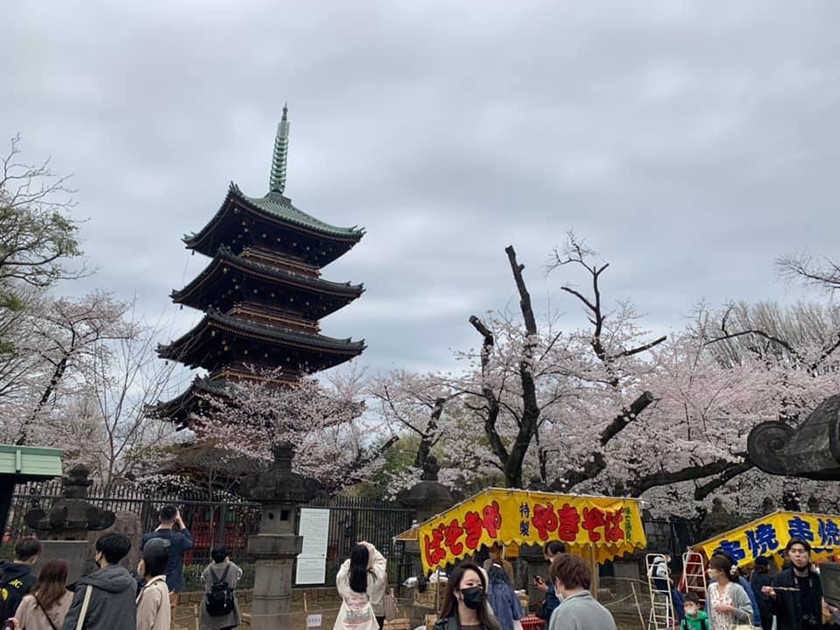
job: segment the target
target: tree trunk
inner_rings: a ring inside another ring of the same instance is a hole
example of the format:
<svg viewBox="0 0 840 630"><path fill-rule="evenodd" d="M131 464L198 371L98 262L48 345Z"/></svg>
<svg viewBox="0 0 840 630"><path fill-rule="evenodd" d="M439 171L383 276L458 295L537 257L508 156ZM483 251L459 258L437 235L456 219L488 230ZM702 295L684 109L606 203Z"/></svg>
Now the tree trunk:
<svg viewBox="0 0 840 630"><path fill-rule="evenodd" d="M510 449L508 460L505 465L505 474L507 487L522 488L522 469L524 460L536 431L541 410L538 403L534 375L534 347L538 331L529 293L525 284L522 272L525 266L518 264L513 246L508 246L505 250L508 256L511 268L520 297L520 307L524 320L527 338L523 347L523 355L519 365L519 371L522 390L523 408L519 431L513 444Z"/></svg>
<svg viewBox="0 0 840 630"><path fill-rule="evenodd" d="M438 422L441 416L446 400L445 398L436 398L425 433L421 438L421 441L416 454L414 465L415 468L423 469L434 445L437 441Z"/></svg>
<svg viewBox="0 0 840 630"><path fill-rule="evenodd" d="M25 420L20 430L20 435L16 441L16 445L24 445L28 437L28 427L30 423L34 421L37 416L49 400L65 372L68 364L68 357L66 354L58 363L49 382L38 403L29 418Z"/></svg>

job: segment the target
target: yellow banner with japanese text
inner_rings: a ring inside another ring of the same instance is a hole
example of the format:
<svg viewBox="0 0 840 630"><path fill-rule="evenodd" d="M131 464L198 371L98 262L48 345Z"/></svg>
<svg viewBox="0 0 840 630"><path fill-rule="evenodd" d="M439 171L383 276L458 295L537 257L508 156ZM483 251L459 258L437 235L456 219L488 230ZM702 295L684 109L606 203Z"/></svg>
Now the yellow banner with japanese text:
<svg viewBox="0 0 840 630"><path fill-rule="evenodd" d="M593 549L596 561L604 562L647 545L638 502L634 499L556 494L499 489L491 489L478 494L397 537L398 540L417 539L420 545L423 565L426 572L451 564L493 543L527 545L558 541L564 544L570 552L583 555Z"/></svg>
<svg viewBox="0 0 840 630"><path fill-rule="evenodd" d="M787 543L793 538L805 541L812 547L812 559L830 557L840 552L840 516L798 513L781 511L776 512L698 544L693 547L703 552L708 559L718 549L726 551L739 565L751 564L758 556L766 556L775 560L777 564L781 564Z"/></svg>

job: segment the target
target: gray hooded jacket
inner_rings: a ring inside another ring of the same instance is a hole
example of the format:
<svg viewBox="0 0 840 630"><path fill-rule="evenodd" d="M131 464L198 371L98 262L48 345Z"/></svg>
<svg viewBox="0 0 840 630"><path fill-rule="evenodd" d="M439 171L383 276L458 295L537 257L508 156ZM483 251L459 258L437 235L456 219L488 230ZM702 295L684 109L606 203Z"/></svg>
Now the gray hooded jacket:
<svg viewBox="0 0 840 630"><path fill-rule="evenodd" d="M136 608L137 582L124 567L117 565L110 565L87 576L77 582L72 603L65 619L63 630L76 630L88 584L93 587L89 604L83 627L86 630L136 630Z"/></svg>

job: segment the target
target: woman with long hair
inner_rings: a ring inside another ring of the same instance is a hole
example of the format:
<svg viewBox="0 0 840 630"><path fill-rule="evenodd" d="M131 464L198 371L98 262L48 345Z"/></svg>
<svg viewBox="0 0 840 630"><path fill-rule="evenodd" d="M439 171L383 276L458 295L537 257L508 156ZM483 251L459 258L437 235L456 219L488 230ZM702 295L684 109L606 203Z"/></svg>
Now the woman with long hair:
<svg viewBox="0 0 840 630"><path fill-rule="evenodd" d="M360 542L352 548L350 558L343 563L336 577L336 584L342 603L333 630L382 630L384 622L383 598L388 587L387 561L373 545L367 542Z"/></svg>
<svg viewBox="0 0 840 630"><path fill-rule="evenodd" d="M49 561L41 568L38 581L33 588L32 592L24 597L17 609L15 616L18 628L24 628L28 630L58 630L62 628L64 620L73 598L73 593L67 590L65 585L68 572L68 564L63 560L55 559Z"/></svg>
<svg viewBox="0 0 840 630"><path fill-rule="evenodd" d="M435 623L434 630L459 630L463 629L478 630L502 630L499 622L487 601L487 579L483 570L477 565L471 562L461 562L449 575L441 613L439 620Z"/></svg>
<svg viewBox="0 0 840 630"><path fill-rule="evenodd" d="M166 575L169 558L168 548L162 544L157 544L150 542L145 547L142 553L142 558L138 567L138 573L144 576L145 583L136 599L136 630L171 630L171 611L168 586L166 580Z"/></svg>
<svg viewBox="0 0 840 630"><path fill-rule="evenodd" d="M727 557L722 555L713 555L709 562L708 575L710 579L707 596L707 611L711 624L710 630L729 630L737 623L744 622L751 625L755 613L747 593L739 583L737 569Z"/></svg>

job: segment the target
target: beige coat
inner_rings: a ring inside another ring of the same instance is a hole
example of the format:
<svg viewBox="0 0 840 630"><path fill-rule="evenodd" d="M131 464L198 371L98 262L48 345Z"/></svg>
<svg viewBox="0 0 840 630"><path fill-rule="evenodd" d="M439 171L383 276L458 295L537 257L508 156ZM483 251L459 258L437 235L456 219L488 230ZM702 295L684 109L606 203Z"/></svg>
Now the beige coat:
<svg viewBox="0 0 840 630"><path fill-rule="evenodd" d="M142 589L137 598L136 623L136 630L171 630L171 614L168 588L165 574L151 578Z"/></svg>
<svg viewBox="0 0 840 630"><path fill-rule="evenodd" d="M362 630L365 626L357 620L351 622L350 617L363 617L366 603L370 604L371 613L376 617L384 616L384 608L383 599L388 586L387 561L372 545L368 545L369 553L367 585L365 594L354 593L349 587L349 578L350 560L346 560L342 565L336 577L336 584L338 592L342 599L342 605L334 626L334 630L341 630L347 627L352 627L356 630ZM368 624L372 628L379 628L374 619Z"/></svg>
<svg viewBox="0 0 840 630"><path fill-rule="evenodd" d="M14 616L18 621L19 627L28 630L54 630L48 621L43 610L36 602L34 595L26 595L21 602ZM62 597L48 612L55 628L60 630L64 624L64 620L73 598L73 593L68 591Z"/></svg>

